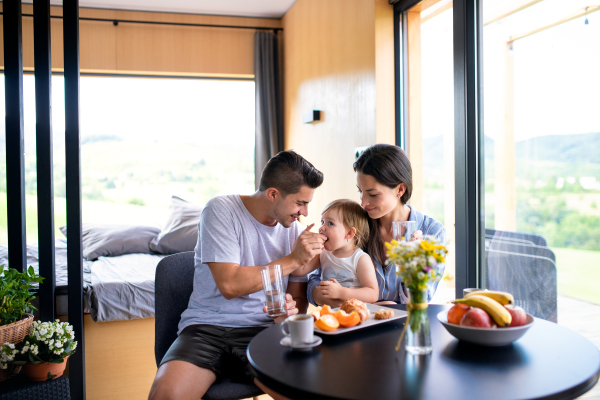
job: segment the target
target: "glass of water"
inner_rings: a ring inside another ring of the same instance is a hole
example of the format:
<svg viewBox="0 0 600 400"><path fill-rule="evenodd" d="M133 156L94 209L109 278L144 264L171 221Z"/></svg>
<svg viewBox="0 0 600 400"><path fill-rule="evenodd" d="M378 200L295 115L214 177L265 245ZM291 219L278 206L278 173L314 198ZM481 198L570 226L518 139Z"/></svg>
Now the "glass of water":
<svg viewBox="0 0 600 400"><path fill-rule="evenodd" d="M283 282L281 265L277 264L262 266L261 269L261 275L264 293L266 298L267 315L272 318L286 314L286 310L285 306L286 302L285 297L285 291L283 287Z"/></svg>
<svg viewBox="0 0 600 400"><path fill-rule="evenodd" d="M416 221L396 221L392 223L393 225L393 238L399 242L403 237L407 241L411 240L412 236L416 230Z"/></svg>

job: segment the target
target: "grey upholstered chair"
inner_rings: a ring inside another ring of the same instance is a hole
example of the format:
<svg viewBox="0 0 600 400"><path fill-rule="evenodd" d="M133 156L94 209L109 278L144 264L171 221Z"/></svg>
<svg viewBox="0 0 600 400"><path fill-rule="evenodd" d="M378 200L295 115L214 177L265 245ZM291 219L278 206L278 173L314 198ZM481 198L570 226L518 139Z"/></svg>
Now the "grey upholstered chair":
<svg viewBox="0 0 600 400"><path fill-rule="evenodd" d="M194 251L175 254L167 257L160 261L157 267L155 277L155 359L158 366L171 345L177 337L178 324L183 311L187 308L190 296L193 290L194 264ZM253 384L245 384L233 382L225 378L222 382L213 384L204 396L204 400L235 400L258 396L264 393Z"/></svg>

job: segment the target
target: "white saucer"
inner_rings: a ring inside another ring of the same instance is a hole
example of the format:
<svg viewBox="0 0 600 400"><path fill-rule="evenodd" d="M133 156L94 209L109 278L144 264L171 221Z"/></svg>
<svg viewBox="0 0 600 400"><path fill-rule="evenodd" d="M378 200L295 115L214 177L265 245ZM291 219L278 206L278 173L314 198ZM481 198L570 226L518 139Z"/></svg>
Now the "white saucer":
<svg viewBox="0 0 600 400"><path fill-rule="evenodd" d="M314 339L312 343L303 344L299 346L291 346L291 341L290 337L285 336L282 340L281 338L280 344L283 346L289 347L295 350L307 350L313 347L315 347L321 344L322 342L322 338L318 336L314 335L313 338Z"/></svg>

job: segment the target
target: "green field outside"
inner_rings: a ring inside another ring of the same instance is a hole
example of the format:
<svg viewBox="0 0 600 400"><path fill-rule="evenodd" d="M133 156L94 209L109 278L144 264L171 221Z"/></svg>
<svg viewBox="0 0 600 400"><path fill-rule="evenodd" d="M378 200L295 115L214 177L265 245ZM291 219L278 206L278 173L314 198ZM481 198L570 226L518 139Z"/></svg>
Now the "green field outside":
<svg viewBox="0 0 600 400"><path fill-rule="evenodd" d="M592 251L557 248L551 248L556 256L558 291L559 294L564 295L596 304L600 304L600 291L598 285L600 282L600 251Z"/></svg>

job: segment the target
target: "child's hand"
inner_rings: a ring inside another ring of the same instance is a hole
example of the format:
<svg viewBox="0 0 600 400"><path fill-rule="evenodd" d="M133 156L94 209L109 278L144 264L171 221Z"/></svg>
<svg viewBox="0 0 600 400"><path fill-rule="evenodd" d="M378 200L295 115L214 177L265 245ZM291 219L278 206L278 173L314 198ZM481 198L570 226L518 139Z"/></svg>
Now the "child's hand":
<svg viewBox="0 0 600 400"><path fill-rule="evenodd" d="M338 283L336 279L332 278L331 277L330 281L321 281L320 284L321 293L324 298L331 299L339 299L342 295L343 287Z"/></svg>

